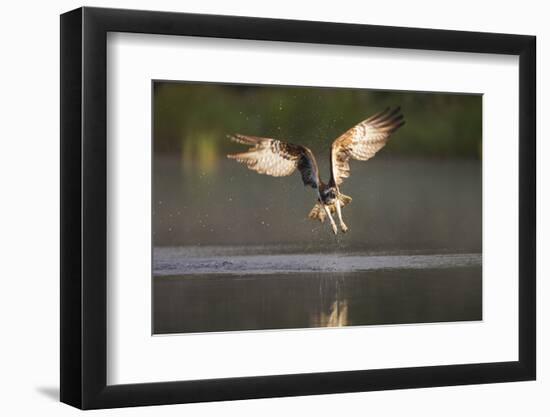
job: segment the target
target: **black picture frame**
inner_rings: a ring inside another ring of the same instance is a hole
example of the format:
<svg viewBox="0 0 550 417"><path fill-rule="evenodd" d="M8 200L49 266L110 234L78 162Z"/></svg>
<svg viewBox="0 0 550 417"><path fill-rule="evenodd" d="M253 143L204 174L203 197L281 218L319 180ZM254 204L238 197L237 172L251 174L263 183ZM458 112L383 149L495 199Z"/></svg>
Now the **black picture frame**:
<svg viewBox="0 0 550 417"><path fill-rule="evenodd" d="M88 409L335 393L533 380L536 376L536 130L536 38L532 36L287 20L96 8L84 7L61 15L61 357L61 401L79 408ZM107 385L106 301L107 297L106 248L107 241L106 42L108 32L122 32L328 44L517 55L519 62L519 361L505 362L283 375L120 385Z"/></svg>

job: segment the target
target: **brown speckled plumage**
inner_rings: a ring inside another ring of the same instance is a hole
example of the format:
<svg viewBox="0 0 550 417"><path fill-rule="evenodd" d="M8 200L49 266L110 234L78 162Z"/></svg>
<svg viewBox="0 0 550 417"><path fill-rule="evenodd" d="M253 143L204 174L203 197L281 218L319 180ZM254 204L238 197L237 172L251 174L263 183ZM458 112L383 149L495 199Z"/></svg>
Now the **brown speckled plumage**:
<svg viewBox="0 0 550 417"><path fill-rule="evenodd" d="M336 139L331 146L330 157L331 174L329 182L325 184L320 178L317 163L311 150L306 147L270 138L266 138L237 134L228 136L232 141L251 146L246 152L226 155L245 165L250 169L262 174L278 177L291 175L296 169L300 171L303 183L317 189L319 196L318 201L307 217L323 222L329 216L334 233L336 233L336 226L330 214L337 212L343 232L348 231L341 217L340 209L351 202L352 198L341 193L339 187L350 174L349 159L365 161L371 158L381 149L385 146L391 135L405 123L399 107L393 110L387 109L370 117L351 128Z"/></svg>

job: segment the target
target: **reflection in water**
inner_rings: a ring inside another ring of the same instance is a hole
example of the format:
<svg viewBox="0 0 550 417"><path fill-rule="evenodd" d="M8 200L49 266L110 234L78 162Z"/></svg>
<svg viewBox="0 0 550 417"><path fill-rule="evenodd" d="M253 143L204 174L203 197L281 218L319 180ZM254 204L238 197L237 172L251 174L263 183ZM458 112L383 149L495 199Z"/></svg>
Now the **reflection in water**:
<svg viewBox="0 0 550 417"><path fill-rule="evenodd" d="M153 216L153 332L157 334L255 330L480 320L482 316L481 219L481 161L439 160L402 160L377 158L365 164L357 163L352 168L354 173L344 187L354 198L345 213L350 232L335 239L329 230L307 219L311 204L311 196L304 196L303 185L298 177L273 179L252 173L240 166L217 159L209 171L210 149L196 147L194 160L203 158L202 169L185 169L186 161L164 156L155 157Z"/></svg>
<svg viewBox="0 0 550 417"><path fill-rule="evenodd" d="M482 95L396 92L353 89L274 87L154 82L152 239L153 243L153 333L204 332L475 320L481 319L482 171L477 149L481 149ZM381 108L401 104L408 125L370 162L351 162L352 175L342 186L342 192L354 198L343 213L350 231L335 238L329 228L306 218L316 197L314 190L305 189L298 175L276 178L259 175L225 158L226 153L242 152L242 147L225 139L226 133L241 133L286 139L309 147L317 157L321 173L329 173L329 148L333 138Z"/></svg>
<svg viewBox="0 0 550 417"><path fill-rule="evenodd" d="M207 332L324 327L482 320L481 277L481 265L464 267L421 269L386 269L337 273L305 273L232 275L228 274L200 274L157 276L153 278L154 334Z"/></svg>
<svg viewBox="0 0 550 417"><path fill-rule="evenodd" d="M196 172L203 176L213 174L218 166L219 160L220 159L216 148L215 136L212 134L207 132L203 132L200 134L195 135L195 141L185 140L182 141L181 163L180 167L183 175L191 175Z"/></svg>
<svg viewBox="0 0 550 417"><path fill-rule="evenodd" d="M311 323L311 327L341 327L349 325L348 320L348 305L346 300L340 302L335 300L330 307L328 314L321 310L318 314L314 313L312 315Z"/></svg>

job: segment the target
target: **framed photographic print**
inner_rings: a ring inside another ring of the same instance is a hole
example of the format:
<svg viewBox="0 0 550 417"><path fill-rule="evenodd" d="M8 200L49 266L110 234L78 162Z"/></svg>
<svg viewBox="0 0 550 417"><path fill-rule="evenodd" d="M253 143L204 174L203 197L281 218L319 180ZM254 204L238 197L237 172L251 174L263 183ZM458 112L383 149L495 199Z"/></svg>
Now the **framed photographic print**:
<svg viewBox="0 0 550 417"><path fill-rule="evenodd" d="M85 409L531 380L536 376L535 257L535 38L530 36L128 10L82 8L61 15L61 267L61 401Z"/></svg>

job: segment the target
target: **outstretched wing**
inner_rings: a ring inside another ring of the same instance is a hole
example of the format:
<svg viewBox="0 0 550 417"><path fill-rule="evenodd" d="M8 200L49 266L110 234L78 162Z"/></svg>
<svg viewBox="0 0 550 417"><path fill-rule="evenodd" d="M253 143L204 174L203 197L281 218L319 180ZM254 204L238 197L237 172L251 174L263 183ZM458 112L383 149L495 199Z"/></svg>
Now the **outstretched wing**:
<svg viewBox="0 0 550 417"><path fill-rule="evenodd" d="M247 152L226 155L229 158L244 164L250 169L262 174L278 177L291 175L297 168L300 172L304 184L315 188L319 188L319 173L317 164L314 156L310 149L306 147L285 142L274 139L249 136L234 134L227 137L235 142L251 146Z"/></svg>
<svg viewBox="0 0 550 417"><path fill-rule="evenodd" d="M399 107L392 111L388 108L382 112L376 114L358 124L344 133L333 142L331 149L331 177L330 184L333 186L339 186L350 174L349 160L353 159L365 161L373 157L379 150L385 146L391 134L404 125L405 121Z"/></svg>

